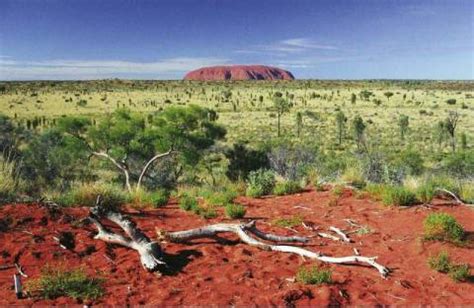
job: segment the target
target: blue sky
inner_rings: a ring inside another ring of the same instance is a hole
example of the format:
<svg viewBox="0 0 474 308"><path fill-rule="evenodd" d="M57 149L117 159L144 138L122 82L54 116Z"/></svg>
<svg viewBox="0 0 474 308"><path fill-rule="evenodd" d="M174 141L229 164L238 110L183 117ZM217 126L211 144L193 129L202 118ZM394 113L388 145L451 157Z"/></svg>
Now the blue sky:
<svg viewBox="0 0 474 308"><path fill-rule="evenodd" d="M474 0L395 1L381 0L159 0L0 0L0 80L129 78L138 79L181 79L186 71L203 66L223 64L266 64L288 69L299 79L364 79L368 78L411 79L474 79Z"/></svg>

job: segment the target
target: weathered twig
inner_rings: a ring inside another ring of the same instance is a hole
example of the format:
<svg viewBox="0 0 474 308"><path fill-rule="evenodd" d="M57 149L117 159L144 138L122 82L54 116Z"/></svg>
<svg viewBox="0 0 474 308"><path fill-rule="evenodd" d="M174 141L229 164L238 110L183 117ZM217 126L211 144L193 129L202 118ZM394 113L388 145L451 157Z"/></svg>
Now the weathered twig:
<svg viewBox="0 0 474 308"><path fill-rule="evenodd" d="M438 191L449 195L454 199L456 203L460 204L464 203L459 199L461 198L459 198L452 192L446 189L442 188L436 188L436 191Z"/></svg>
<svg viewBox="0 0 474 308"><path fill-rule="evenodd" d="M348 243L352 242L344 232L338 228L332 226L328 229L332 231L339 235L344 242L348 242Z"/></svg>
<svg viewBox="0 0 474 308"><path fill-rule="evenodd" d="M327 238L335 241L340 241L340 238L337 237L326 233L320 232L319 231L318 235L323 238Z"/></svg>

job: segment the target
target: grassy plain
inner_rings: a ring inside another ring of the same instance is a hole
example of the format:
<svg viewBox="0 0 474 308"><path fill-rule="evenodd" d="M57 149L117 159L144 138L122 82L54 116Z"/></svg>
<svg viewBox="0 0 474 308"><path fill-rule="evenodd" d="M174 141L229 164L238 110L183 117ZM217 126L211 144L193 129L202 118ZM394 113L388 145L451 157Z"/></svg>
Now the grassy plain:
<svg viewBox="0 0 474 308"><path fill-rule="evenodd" d="M45 125L39 125L38 130L52 125L54 118L76 114L93 116L97 120L119 108L126 107L138 112L152 114L172 105L185 105L194 104L212 108L220 114L218 121L228 129L227 143L243 140L254 142L276 139L276 115L273 109L273 94L279 91L294 104L291 111L282 115L282 131L284 136L303 143L317 144L324 150L345 150L356 147L355 142L351 141L350 122L356 115L360 115L367 125L366 134L370 140L384 148L388 147L396 151L410 146L426 154L449 150L448 146L441 147L436 143L435 125L454 109L461 114L457 130L458 136L462 133L466 134L468 147L474 147L474 81L318 81L267 82L263 81L233 82L137 81L105 80L102 81L0 83L4 90L0 97L0 111L26 125L27 120L32 121L35 117L40 118ZM348 119L342 145L338 145L336 132L335 113L342 110ZM409 116L409 131L405 140L401 140L397 121L401 114ZM303 116L301 135L297 137L296 112L301 112ZM368 99L362 99L360 93L365 90L372 93ZM456 99L454 104L447 104L448 99ZM392 92L393 96L387 99L386 92ZM357 96L354 104L351 100L352 94Z"/></svg>

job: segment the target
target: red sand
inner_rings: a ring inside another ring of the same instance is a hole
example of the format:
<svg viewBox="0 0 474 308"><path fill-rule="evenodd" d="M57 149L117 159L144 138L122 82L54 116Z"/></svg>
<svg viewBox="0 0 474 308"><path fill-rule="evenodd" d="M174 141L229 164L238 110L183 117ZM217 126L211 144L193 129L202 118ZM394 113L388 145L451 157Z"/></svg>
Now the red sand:
<svg viewBox="0 0 474 308"><path fill-rule="evenodd" d="M87 215L87 208L67 209L55 219L44 208L37 205L9 205L0 208L0 218L12 218L9 232L0 234L0 266L12 264L14 256L21 251L19 262L29 276L25 281L38 276L41 268L46 264L57 265L62 264L70 268L82 265L92 274L99 273L106 279L106 295L93 304L232 305L282 305L377 304L427 304L466 305L474 303L474 286L472 282L455 283L446 275L431 270L427 264L428 257L446 249L456 262L474 264L472 245L458 247L448 244L421 241L423 220L428 213L444 211L451 214L471 233L474 229L474 210L464 206L449 206L438 200L438 205L430 209L419 206L407 209L389 208L367 199L357 199L348 193L340 199L337 206L327 205L333 197L331 193L310 191L298 195L260 199L238 198L239 203L247 205L247 218L257 219L259 228L279 234L294 235L291 230L272 226L268 223L276 218L298 215L324 229L332 225L348 230L348 226L342 219L349 218L369 227L375 232L363 235L351 234L356 243L346 244L314 237L307 248L334 256L352 255L354 246L365 256L379 256L378 261L394 271L385 281L374 268L360 266L328 265L333 271L334 285L308 286L290 281L299 267L314 263L294 255L264 251L233 241L219 244L212 240L197 240L191 245L164 243L163 248L168 253L167 260L173 271L160 277L142 269L135 251L120 247L108 248L104 242L91 239L95 231L94 226L81 226L78 222ZM227 220L219 218L208 221L178 209L176 203L172 202L164 208L142 212L128 211L138 225L151 237L155 237L155 227L170 230L180 230ZM51 301L28 299L17 300L12 289L14 268L0 270L0 305L42 305L77 304L74 299L62 298ZM62 231L72 231L76 237L76 248L72 251L62 249L52 238ZM298 235L310 235L314 233L297 225ZM88 245L94 245L97 251L81 257ZM236 241L233 235L223 237Z"/></svg>
<svg viewBox="0 0 474 308"><path fill-rule="evenodd" d="M184 80L214 81L223 80L294 80L294 76L288 71L279 68L260 65L233 65L231 66L221 66L205 67L189 72L185 75Z"/></svg>

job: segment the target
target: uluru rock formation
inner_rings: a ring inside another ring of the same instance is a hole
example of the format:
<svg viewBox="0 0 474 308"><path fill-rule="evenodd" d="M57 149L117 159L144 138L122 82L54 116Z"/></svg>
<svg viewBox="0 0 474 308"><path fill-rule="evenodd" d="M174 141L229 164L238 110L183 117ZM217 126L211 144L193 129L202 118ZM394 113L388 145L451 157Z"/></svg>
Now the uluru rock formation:
<svg viewBox="0 0 474 308"><path fill-rule="evenodd" d="M232 65L230 66L219 66L205 67L189 72L185 75L184 80L214 81L227 80L294 80L294 75L290 72L279 68L261 65Z"/></svg>

